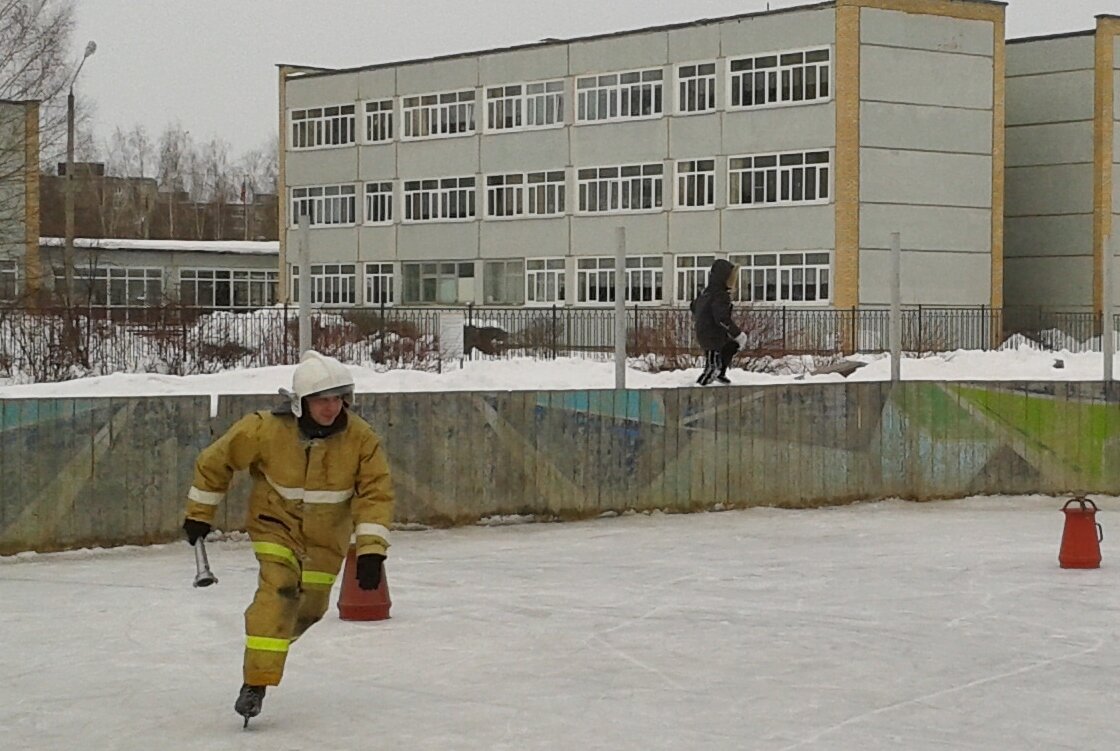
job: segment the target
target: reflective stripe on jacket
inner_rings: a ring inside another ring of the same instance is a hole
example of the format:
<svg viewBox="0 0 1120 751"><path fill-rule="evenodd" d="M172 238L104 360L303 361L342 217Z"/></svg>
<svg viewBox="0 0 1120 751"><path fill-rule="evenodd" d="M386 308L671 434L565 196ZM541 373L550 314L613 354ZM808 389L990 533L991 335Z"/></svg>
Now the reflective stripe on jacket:
<svg viewBox="0 0 1120 751"><path fill-rule="evenodd" d="M249 469L253 480L249 501L249 517L268 517L290 530L292 540L302 547L320 545L345 552L352 532L357 535L357 553L387 553L394 498L387 461L379 439L367 422L348 411L346 428L326 438L309 440L301 436L295 416L262 411L249 414L233 425L226 433L199 454L188 499L187 517L212 523L219 503L224 499L235 471Z"/></svg>

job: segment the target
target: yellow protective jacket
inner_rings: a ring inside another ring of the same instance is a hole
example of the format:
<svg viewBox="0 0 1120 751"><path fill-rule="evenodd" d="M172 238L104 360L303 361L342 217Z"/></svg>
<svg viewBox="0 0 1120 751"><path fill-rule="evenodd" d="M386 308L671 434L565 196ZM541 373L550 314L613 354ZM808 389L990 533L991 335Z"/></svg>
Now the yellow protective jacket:
<svg viewBox="0 0 1120 751"><path fill-rule="evenodd" d="M345 556L352 533L356 535L357 553L387 553L394 498L387 460L378 436L365 421L348 410L346 428L323 439L307 439L301 435L295 416L261 411L246 415L199 455L188 497L187 517L212 524L218 504L224 499L235 471L249 469L253 482L249 497L247 526L254 540L263 537L294 546L298 555L306 555L309 547L325 547Z"/></svg>

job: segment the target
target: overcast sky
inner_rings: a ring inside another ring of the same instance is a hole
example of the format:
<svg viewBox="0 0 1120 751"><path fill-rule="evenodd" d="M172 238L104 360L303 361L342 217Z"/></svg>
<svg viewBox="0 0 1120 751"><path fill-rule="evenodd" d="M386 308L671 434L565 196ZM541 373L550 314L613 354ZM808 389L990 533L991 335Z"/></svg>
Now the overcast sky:
<svg viewBox="0 0 1120 751"><path fill-rule="evenodd" d="M171 122L179 121L198 140L222 137L238 152L264 145L277 128L277 64L284 62L336 67L357 66L526 43L549 37L571 37L764 10L768 0L562 0L559 4L529 0L214 0L77 0L78 27L74 47L79 52L91 38L99 48L83 69L75 89L96 103L95 132L100 141L116 128L143 124L155 138ZM1009 38L1091 29L1098 13L1120 13L1120 0L1008 0L1007 23ZM769 0L770 8L781 8L807 4L806 0Z"/></svg>

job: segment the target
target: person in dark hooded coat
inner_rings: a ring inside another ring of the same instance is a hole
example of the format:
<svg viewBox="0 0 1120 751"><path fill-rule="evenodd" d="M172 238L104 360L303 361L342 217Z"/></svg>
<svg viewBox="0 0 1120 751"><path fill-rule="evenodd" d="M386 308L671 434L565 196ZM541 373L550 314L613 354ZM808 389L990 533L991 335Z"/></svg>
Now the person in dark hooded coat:
<svg viewBox="0 0 1120 751"><path fill-rule="evenodd" d="M708 385L714 380L724 384L731 383L725 374L734 355L746 345L746 335L741 331L732 318L732 305L730 292L737 285L738 267L726 260L717 259L710 269L707 287L693 300L690 306L694 319L696 339L705 353L705 366L697 382L700 385Z"/></svg>

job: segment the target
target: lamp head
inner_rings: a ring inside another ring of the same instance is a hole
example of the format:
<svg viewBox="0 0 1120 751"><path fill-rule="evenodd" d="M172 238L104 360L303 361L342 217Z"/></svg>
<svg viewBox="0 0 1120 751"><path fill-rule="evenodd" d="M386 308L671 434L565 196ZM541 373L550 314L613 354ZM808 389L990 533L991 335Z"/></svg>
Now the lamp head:
<svg viewBox="0 0 1120 751"><path fill-rule="evenodd" d="M83 59L89 58L91 56L97 51L97 46L96 42L91 40L87 44L84 53Z"/></svg>

